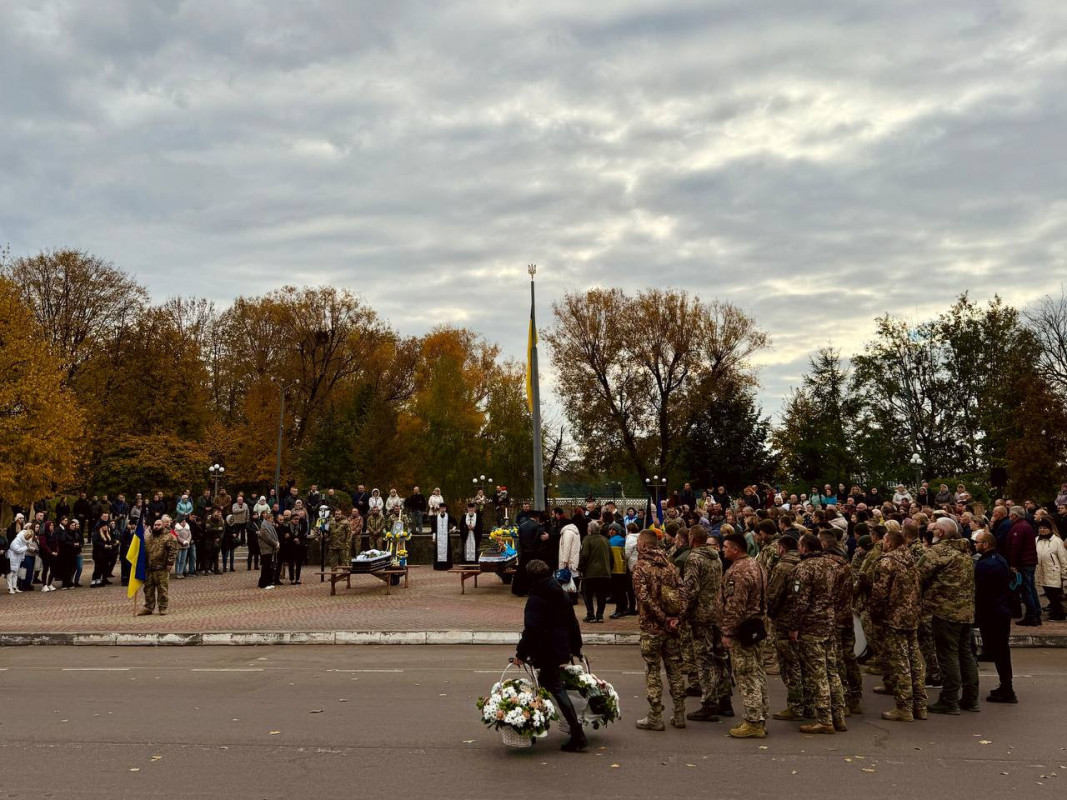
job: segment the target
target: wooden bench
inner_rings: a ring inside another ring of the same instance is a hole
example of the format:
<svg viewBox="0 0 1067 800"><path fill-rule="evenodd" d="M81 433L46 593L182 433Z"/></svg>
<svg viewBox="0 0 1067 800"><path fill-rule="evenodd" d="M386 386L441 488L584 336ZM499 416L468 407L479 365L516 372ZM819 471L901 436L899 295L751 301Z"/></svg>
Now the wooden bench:
<svg viewBox="0 0 1067 800"><path fill-rule="evenodd" d="M478 577L483 574L493 574L501 577L502 581L504 575L514 576L517 571L515 568L509 568L500 572L492 571L483 571L479 565L471 565L458 565L447 571L451 574L459 574L461 583L461 594L465 594L465 585L466 581L472 578L474 579L474 587L478 588Z"/></svg>
<svg viewBox="0 0 1067 800"><path fill-rule="evenodd" d="M403 588L409 588L409 568L391 567L373 572L353 572L350 567L338 566L327 572L320 572L314 573L329 579L331 586L331 596L336 596L336 585L340 580L345 580L347 589L351 589L351 579L353 575L357 576L365 575L377 578L385 584L386 595L389 595L393 576L403 576Z"/></svg>

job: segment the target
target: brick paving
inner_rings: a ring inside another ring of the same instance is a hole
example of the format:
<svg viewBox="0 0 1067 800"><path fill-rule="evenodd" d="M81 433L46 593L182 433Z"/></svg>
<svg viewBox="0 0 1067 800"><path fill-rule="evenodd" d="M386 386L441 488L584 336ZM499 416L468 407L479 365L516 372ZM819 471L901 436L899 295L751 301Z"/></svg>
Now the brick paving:
<svg viewBox="0 0 1067 800"><path fill-rule="evenodd" d="M465 595L461 595L459 577L423 565L410 569L410 588L392 587L388 597L383 582L368 576L353 576L351 591L340 582L337 595L330 597L329 582L323 583L306 568L302 585L284 585L268 592L257 588L258 572L247 572L242 565L237 572L171 581L169 615L133 618L133 602L126 597L126 587L80 588L44 593L38 591L11 596L0 588L0 633L51 633L144 632L175 633L217 631L421 631L426 630L521 631L524 600L513 596L495 575L480 576L477 590L469 580ZM632 633L638 631L635 616L616 621L606 619L604 624L583 626L590 633Z"/></svg>
<svg viewBox="0 0 1067 800"><path fill-rule="evenodd" d="M134 606L121 585L28 593L10 596L0 587L0 633L176 633L270 631L454 631L513 632L521 630L524 600L516 597L493 574L480 578L477 590L469 580L465 596L460 594L459 577L421 565L411 568L410 588L392 587L388 597L383 582L368 576L353 577L351 591L338 584L338 595L331 597L328 583L321 583L308 567L302 585L282 585L269 592L257 589L258 572L247 572L242 565L237 572L171 581L171 602L169 615L134 618ZM603 625L582 625L585 633L637 633L636 616L617 620L606 619ZM1013 635L1057 637L1067 643L1067 623L1046 621L1042 628L1013 628ZM584 615L584 606L578 605L579 619ZM82 583L88 584L89 571L85 572Z"/></svg>

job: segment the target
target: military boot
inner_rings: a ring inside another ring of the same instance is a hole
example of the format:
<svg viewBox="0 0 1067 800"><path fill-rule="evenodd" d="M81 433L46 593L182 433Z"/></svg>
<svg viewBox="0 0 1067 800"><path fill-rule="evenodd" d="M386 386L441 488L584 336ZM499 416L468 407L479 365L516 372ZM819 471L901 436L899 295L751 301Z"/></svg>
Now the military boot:
<svg viewBox="0 0 1067 800"><path fill-rule="evenodd" d="M710 703L703 703L699 709L686 715L686 719L693 721L699 721L718 722L719 718L716 712L717 708L716 704Z"/></svg>
<svg viewBox="0 0 1067 800"><path fill-rule="evenodd" d="M686 714L684 702L680 704L675 703L673 716L671 720L671 725L676 728L681 729L686 728Z"/></svg>
<svg viewBox="0 0 1067 800"><path fill-rule="evenodd" d="M727 717L731 718L735 716L735 713L732 707L732 698L728 696L721 699L718 704L716 712L720 717Z"/></svg>
<svg viewBox="0 0 1067 800"><path fill-rule="evenodd" d="M761 722L750 722L746 720L739 725L729 730L729 735L733 738L766 738L767 734L765 724Z"/></svg>
<svg viewBox="0 0 1067 800"><path fill-rule="evenodd" d="M858 715L863 713L862 708L861 702L861 698L854 698L849 701L849 710L851 714Z"/></svg>
<svg viewBox="0 0 1067 800"><path fill-rule="evenodd" d="M888 721L909 722L915 720L911 709L898 707L890 711L885 711L881 713L881 718Z"/></svg>
<svg viewBox="0 0 1067 800"><path fill-rule="evenodd" d="M777 712L772 715L774 720L793 721L798 721L802 719L802 715L791 708L787 708L781 712Z"/></svg>
<svg viewBox="0 0 1067 800"><path fill-rule="evenodd" d="M640 719L636 722L636 727L641 730L658 731L665 731L665 726L661 717L650 713L646 718Z"/></svg>
<svg viewBox="0 0 1067 800"><path fill-rule="evenodd" d="M912 713L915 720L928 720L928 714L926 706L921 706L917 705L913 707Z"/></svg>
<svg viewBox="0 0 1067 800"><path fill-rule="evenodd" d="M840 732L845 732L848 730L846 721L843 716L837 716L833 718L832 724L835 731Z"/></svg>
<svg viewBox="0 0 1067 800"><path fill-rule="evenodd" d="M883 684L880 684L872 688L873 693L883 695L889 695L893 693L890 689Z"/></svg>
<svg viewBox="0 0 1067 800"><path fill-rule="evenodd" d="M799 726L799 732L806 734L832 734L836 733L834 725L817 721L816 722Z"/></svg>

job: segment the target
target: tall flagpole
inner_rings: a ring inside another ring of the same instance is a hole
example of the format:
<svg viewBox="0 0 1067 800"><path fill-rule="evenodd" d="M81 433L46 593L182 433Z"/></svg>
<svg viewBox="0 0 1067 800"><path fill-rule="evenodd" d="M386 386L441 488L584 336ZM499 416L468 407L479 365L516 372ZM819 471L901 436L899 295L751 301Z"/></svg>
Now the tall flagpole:
<svg viewBox="0 0 1067 800"><path fill-rule="evenodd" d="M530 285L531 291L531 325L533 329L533 340L530 355L530 362L532 393L533 458L533 509L539 511L545 510L545 493L543 467L542 433L539 394L538 358L536 337L535 310L535 281L536 265L532 264L528 268L531 279Z"/></svg>

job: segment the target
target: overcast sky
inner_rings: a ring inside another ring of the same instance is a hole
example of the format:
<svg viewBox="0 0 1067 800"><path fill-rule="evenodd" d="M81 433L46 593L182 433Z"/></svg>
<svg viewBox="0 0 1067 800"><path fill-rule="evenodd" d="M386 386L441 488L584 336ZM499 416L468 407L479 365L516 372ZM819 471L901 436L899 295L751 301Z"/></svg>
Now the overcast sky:
<svg viewBox="0 0 1067 800"><path fill-rule="evenodd" d="M443 321L471 326L519 359L524 350L528 262L539 263L540 320L547 323L551 298L590 285L677 287L735 302L773 335L775 349L762 359L762 401L771 413L816 347L832 342L850 354L872 333L874 317L887 311L919 318L935 314L966 288L982 300L996 291L1015 303L1058 289L1067 272L1067 4L1061 0L840 0L439 2L70 0L66 2L0 0L0 237L17 256L55 247L87 249L134 273L159 300L176 293L208 296L220 302L290 283L332 283L358 291L403 333L418 334Z"/></svg>

